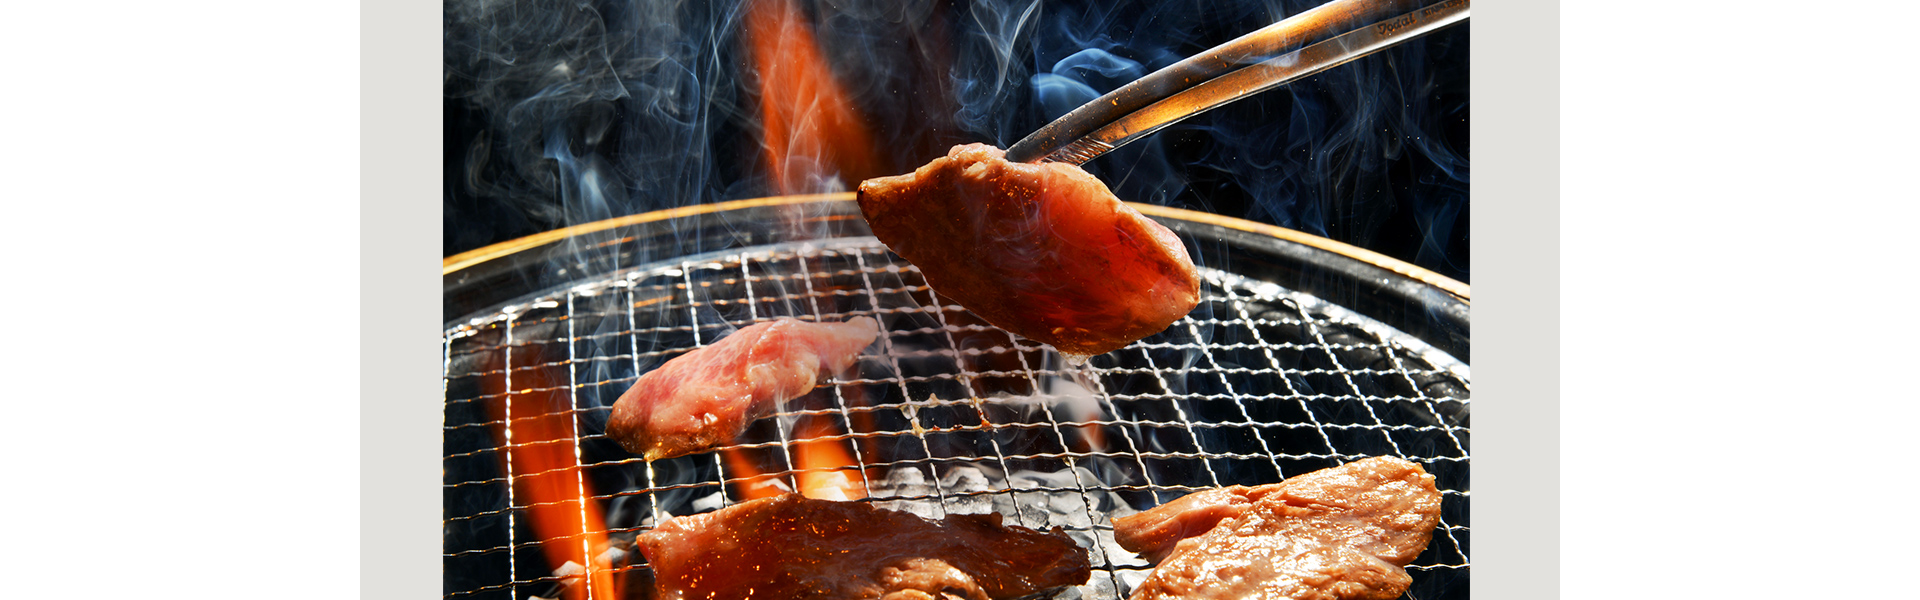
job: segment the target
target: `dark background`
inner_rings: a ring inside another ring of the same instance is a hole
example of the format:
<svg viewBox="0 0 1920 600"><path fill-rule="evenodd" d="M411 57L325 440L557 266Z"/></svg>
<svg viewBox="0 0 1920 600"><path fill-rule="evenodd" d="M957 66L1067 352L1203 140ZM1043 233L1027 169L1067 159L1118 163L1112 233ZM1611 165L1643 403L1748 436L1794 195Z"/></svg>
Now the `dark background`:
<svg viewBox="0 0 1920 600"><path fill-rule="evenodd" d="M445 4L444 254L452 254L555 228L629 214L721 200L779 195L767 174L751 67L740 31L749 2L454 2ZM1469 24L1462 24L1188 120L1084 165L1125 200L1195 209L1293 228L1380 252L1469 283ZM797 0L840 84L882 151L876 173L848 173L804 191L846 191L864 177L910 171L957 143L986 142L1005 147L1057 116L1125 82L1317 4L1313 2L1063 2Z"/></svg>

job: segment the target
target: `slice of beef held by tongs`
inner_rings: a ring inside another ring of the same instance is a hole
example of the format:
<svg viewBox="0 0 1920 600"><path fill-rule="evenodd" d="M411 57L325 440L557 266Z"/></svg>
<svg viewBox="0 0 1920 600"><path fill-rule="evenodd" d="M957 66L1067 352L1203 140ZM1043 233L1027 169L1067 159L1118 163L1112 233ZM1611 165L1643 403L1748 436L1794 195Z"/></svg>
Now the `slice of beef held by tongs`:
<svg viewBox="0 0 1920 600"><path fill-rule="evenodd" d="M1199 301L1200 278L1181 240L1169 229L1117 199L1104 183L1078 167L1061 163L1031 164L1008 162L1000 149L980 144L965 144L909 174L867 180L860 185L856 200L877 239L918 268L932 288L997 327L1049 345L1065 354L1083 357L1106 353L1163 330L1193 309Z"/></svg>

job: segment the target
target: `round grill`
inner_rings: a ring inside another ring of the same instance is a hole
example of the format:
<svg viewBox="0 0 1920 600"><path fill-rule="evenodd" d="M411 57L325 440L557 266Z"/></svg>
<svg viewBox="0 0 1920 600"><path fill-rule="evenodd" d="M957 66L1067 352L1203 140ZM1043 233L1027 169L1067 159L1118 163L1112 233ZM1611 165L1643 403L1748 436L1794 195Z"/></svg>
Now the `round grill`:
<svg viewBox="0 0 1920 600"><path fill-rule="evenodd" d="M1407 457L1435 475L1443 497L1441 528L1411 567L1411 598L1466 597L1469 568L1469 371L1465 359L1465 301L1406 278L1330 259L1291 260L1318 251L1156 214L1191 241L1203 273L1202 303L1168 330L1080 365L1067 364L1049 349L986 324L930 289L917 271L871 237L843 195L768 201L650 216L556 238L478 267L449 272L445 354L445 597L450 598L558 598L569 588L585 597L644 597L651 572L630 541L668 516L703 512L826 477L846 481L862 501L936 518L947 513L1001 512L1011 524L1043 529L1061 527L1086 548L1095 568L1093 581L1060 597L1123 598L1151 566L1112 543L1111 520L1205 488L1256 485L1374 455ZM837 322L861 315L876 317L886 331L853 370L755 423L732 447L650 463L622 450L602 433L612 403L642 372L751 323L783 317ZM488 289L519 291L512 300L465 313ZM601 577L585 576L582 556L605 562ZM822 453L850 458L824 466L805 461ZM1387 319L1361 311L1401 306Z"/></svg>

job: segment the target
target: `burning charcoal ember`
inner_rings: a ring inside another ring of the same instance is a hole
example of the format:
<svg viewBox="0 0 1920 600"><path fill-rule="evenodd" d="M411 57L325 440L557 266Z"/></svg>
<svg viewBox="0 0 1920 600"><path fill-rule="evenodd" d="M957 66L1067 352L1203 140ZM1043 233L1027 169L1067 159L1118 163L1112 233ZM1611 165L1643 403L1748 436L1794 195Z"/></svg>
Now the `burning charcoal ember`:
<svg viewBox="0 0 1920 600"><path fill-rule="evenodd" d="M744 431L749 422L770 413L787 400L810 392L821 378L845 371L880 333L875 319L859 316L843 323L810 323L789 318L746 326L716 343L675 358L644 375L616 401L605 431L625 449L655 461L693 453L731 442Z"/></svg>
<svg viewBox="0 0 1920 600"><path fill-rule="evenodd" d="M1425 549L1438 523L1441 498L1432 477L1418 465L1399 458L1375 457L1290 478L1284 482L1251 488L1237 487L1191 495L1132 517L1114 520L1116 538L1132 550L1166 556L1134 591L1131 600L1219 598L1390 600L1402 596L1412 580L1404 568Z"/></svg>
<svg viewBox="0 0 1920 600"><path fill-rule="evenodd" d="M1006 162L1003 151L983 144L961 145L910 174L867 180L860 185L856 198L871 229L890 249L919 268L931 287L994 325L1076 356L1101 355L1163 330L1198 304L1200 279L1185 249L1173 232L1120 202L1104 184L1078 167L1059 163L1029 164Z"/></svg>
<svg viewBox="0 0 1920 600"><path fill-rule="evenodd" d="M858 503L818 500L791 495L746 502L714 512L670 519L636 539L654 574L656 598L945 598L1014 598L1088 582L1092 569L1085 552L1059 531L1047 532L1003 525L1000 514L950 515L938 521Z"/></svg>

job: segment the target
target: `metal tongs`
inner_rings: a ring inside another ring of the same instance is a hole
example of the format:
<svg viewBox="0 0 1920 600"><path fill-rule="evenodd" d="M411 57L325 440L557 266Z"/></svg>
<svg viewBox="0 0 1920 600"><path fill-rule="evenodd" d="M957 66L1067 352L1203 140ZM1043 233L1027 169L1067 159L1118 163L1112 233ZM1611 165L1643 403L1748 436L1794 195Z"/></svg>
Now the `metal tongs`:
<svg viewBox="0 0 1920 600"><path fill-rule="evenodd" d="M1006 152L1005 159L1017 162L1058 162L1078 165L1188 117L1292 81L1306 77L1467 19L1470 0L1334 0L1226 43L1145 76L1072 111L1015 143Z"/></svg>

